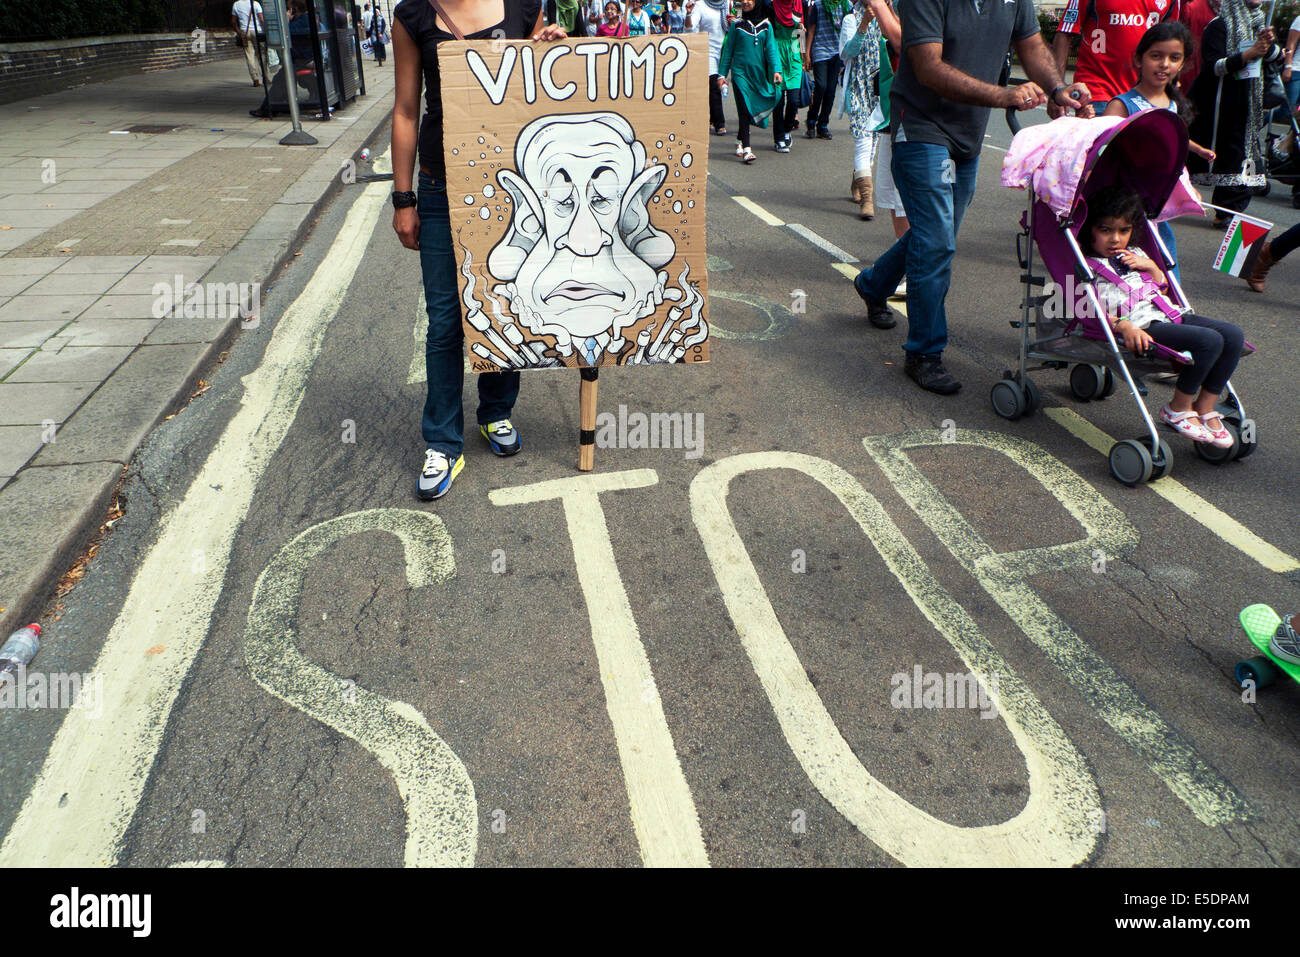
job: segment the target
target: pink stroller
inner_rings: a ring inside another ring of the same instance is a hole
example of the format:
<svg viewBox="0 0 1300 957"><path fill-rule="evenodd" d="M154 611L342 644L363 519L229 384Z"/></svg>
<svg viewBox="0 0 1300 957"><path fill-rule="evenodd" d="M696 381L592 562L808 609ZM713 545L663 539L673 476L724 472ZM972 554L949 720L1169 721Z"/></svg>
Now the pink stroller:
<svg viewBox="0 0 1300 957"><path fill-rule="evenodd" d="M1120 183L1139 193L1151 222L1135 231L1132 239L1167 273L1175 321L1192 308L1171 269L1175 264L1152 222L1200 210L1183 178L1188 140L1185 124L1169 111L1151 110L1122 119L1064 120L1025 129L1014 139L1003 166L1002 185L1029 189L1028 208L1022 219L1016 246L1025 289L1020 320L1011 323L1022 331L1018 369L993 386L990 399L996 413L1012 421L1040 407L1042 395L1027 374L1030 361L1042 362L1035 369L1070 369L1069 388L1078 401L1100 401L1114 393L1118 375L1131 393L1146 427L1146 435L1116 442L1108 454L1111 473L1120 481L1132 486L1171 474L1173 457L1144 401L1143 375L1182 367L1192 356L1154 344L1145 355L1130 354L1113 333L1095 287L1097 277L1081 247L1078 234L1087 218L1087 197L1105 187ZM1258 439L1230 382L1219 408L1235 443L1227 450L1199 443L1195 447L1201 458L1217 465L1252 454ZM1034 246L1048 275L1035 275Z"/></svg>

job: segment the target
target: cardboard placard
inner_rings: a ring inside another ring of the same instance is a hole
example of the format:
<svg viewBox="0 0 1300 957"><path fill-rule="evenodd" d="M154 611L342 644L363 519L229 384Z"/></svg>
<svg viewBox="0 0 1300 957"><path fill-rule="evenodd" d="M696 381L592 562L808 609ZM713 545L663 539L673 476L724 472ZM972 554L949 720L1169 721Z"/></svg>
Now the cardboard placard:
<svg viewBox="0 0 1300 957"><path fill-rule="evenodd" d="M705 34L583 39L545 43L499 40L444 42L438 44L448 199L469 358L473 371L708 361L705 199L708 146L708 48Z"/></svg>

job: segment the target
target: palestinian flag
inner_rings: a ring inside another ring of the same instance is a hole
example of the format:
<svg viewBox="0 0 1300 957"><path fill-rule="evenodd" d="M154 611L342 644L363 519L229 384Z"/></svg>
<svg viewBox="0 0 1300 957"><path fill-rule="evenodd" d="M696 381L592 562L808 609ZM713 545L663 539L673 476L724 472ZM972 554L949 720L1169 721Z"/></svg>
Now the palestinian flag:
<svg viewBox="0 0 1300 957"><path fill-rule="evenodd" d="M1236 277L1251 276L1255 261L1273 223L1256 219L1237 213L1231 220L1213 265L1214 269Z"/></svg>

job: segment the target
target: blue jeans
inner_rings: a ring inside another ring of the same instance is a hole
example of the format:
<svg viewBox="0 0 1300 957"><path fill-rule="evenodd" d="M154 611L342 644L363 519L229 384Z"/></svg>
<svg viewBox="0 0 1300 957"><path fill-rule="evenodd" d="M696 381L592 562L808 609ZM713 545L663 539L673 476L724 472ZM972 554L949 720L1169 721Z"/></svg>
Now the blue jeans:
<svg viewBox="0 0 1300 957"><path fill-rule="evenodd" d="M957 233L974 192L979 157L963 161L951 158L946 147L929 143L893 142L891 170L909 219L910 229L856 278L855 284L868 298L883 302L893 293L905 275L907 280L908 337L903 349L915 356L940 356L947 343L945 300L951 282L951 268Z"/></svg>
<svg viewBox="0 0 1300 957"><path fill-rule="evenodd" d="M462 453L464 432L462 399L464 368L464 340L456 258L453 250L446 185L421 172L418 179L419 245L428 320L426 347L427 394L423 410L422 433L427 446L454 458ZM520 382L519 372L482 373L478 377L479 404L476 421L481 425L508 418L517 398Z"/></svg>

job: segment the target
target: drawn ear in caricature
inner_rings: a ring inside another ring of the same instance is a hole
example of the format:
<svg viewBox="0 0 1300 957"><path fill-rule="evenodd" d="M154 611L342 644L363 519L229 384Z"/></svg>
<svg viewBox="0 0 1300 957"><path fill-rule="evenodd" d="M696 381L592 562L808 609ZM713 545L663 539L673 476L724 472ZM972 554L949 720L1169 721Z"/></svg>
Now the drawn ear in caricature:
<svg viewBox="0 0 1300 957"><path fill-rule="evenodd" d="M503 281L513 281L530 253L545 234L545 222L540 200L532 186L513 171L503 169L497 176L498 184L509 193L514 207L507 234L491 251L488 258L488 269L494 277Z"/></svg>
<svg viewBox="0 0 1300 957"><path fill-rule="evenodd" d="M658 269L667 264L675 255L675 244L670 236L654 227L650 219L649 208L653 196L666 178L668 170L665 165L659 164L646 169L632 181L624 195L619 220L620 231L629 249L653 269Z"/></svg>

